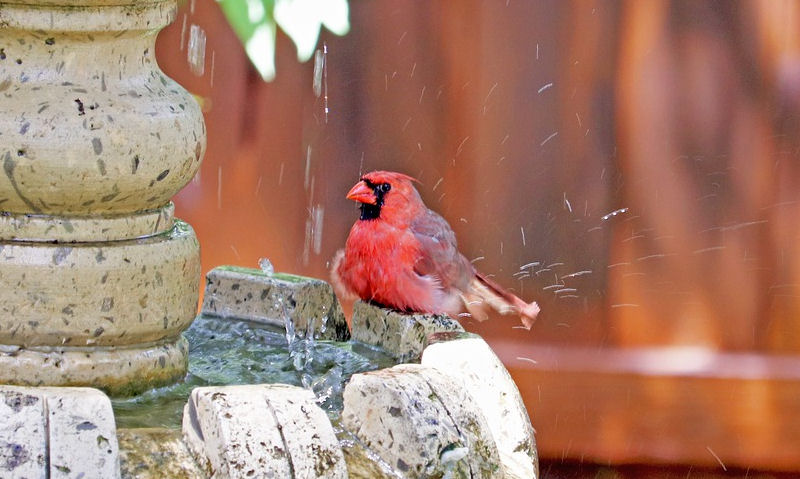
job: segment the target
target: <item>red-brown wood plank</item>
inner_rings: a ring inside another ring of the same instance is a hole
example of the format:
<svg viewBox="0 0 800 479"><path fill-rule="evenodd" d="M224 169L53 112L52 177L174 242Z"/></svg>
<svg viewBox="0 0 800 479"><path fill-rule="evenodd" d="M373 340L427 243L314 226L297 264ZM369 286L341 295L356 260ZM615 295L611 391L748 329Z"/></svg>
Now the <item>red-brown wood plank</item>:
<svg viewBox="0 0 800 479"><path fill-rule="evenodd" d="M704 467L769 469L785 471L800 471L800 356L769 356L744 353L723 353L697 348L597 349L492 342L492 346L508 367L524 398L536 431L540 456L546 458L620 464L691 464Z"/></svg>

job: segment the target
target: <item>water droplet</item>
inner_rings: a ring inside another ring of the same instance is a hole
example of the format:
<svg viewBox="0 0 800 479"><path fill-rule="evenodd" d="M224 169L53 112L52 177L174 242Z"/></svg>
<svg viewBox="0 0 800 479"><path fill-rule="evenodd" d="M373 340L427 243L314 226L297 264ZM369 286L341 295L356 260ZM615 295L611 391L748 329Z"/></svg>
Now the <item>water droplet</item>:
<svg viewBox="0 0 800 479"><path fill-rule="evenodd" d="M327 87L327 45L325 42L322 49L315 52L314 61L314 66L313 89L316 98L324 97L323 98L324 120L327 124L329 111Z"/></svg>
<svg viewBox="0 0 800 479"><path fill-rule="evenodd" d="M260 258L258 262L259 267L264 274L270 276L274 274L274 267L271 262L268 258Z"/></svg>
<svg viewBox="0 0 800 479"><path fill-rule="evenodd" d="M197 25L191 25L190 30L187 54L187 59L192 73L198 76L202 76L204 73L205 55L206 43L206 34L204 30Z"/></svg>
<svg viewBox="0 0 800 479"><path fill-rule="evenodd" d="M314 62L314 68L313 87L314 95L318 98L322 95L323 83L323 73L325 65L325 55L322 50L318 49L315 53Z"/></svg>
<svg viewBox="0 0 800 479"><path fill-rule="evenodd" d="M629 211L629 208L625 207L626 208L621 208L611 212L601 217L601 221L602 220L606 221L615 216L625 213Z"/></svg>

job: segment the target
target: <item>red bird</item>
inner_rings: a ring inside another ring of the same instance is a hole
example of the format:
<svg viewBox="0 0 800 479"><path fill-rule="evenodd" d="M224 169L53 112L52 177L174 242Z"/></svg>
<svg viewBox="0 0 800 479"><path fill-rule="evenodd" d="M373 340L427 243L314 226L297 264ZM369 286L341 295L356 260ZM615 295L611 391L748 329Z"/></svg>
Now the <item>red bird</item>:
<svg viewBox="0 0 800 479"><path fill-rule="evenodd" d="M400 173L384 171L375 171L364 175L348 193L347 198L360 203L360 218L352 227L344 250L337 251L332 264L332 280L337 293L342 297L357 298L404 312L456 314L465 307L477 320L487 319L484 309L487 304L502 314L518 313L526 328L530 329L540 309L535 302L527 303L502 288L475 270L472 264L458 251L455 235L445 219L425 206L413 183L415 179Z"/></svg>

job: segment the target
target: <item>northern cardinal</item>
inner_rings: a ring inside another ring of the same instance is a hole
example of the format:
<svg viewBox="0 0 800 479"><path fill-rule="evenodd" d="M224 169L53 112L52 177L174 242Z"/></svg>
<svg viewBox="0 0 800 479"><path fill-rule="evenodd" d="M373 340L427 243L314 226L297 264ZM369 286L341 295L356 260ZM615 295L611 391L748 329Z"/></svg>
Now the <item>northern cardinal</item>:
<svg viewBox="0 0 800 479"><path fill-rule="evenodd" d="M360 203L360 217L352 227L344 250L339 250L333 259L332 270L333 285L340 297L358 298L386 307L405 312L456 314L465 307L475 319L486 319L485 308L486 304L502 314L518 313L524 326L529 330L540 310L536 302L526 303L476 271L472 264L458 251L454 232L444 218L426 207L413 184L416 180L404 174L386 171L375 171L363 175L358 183L350 189L346 197Z"/></svg>

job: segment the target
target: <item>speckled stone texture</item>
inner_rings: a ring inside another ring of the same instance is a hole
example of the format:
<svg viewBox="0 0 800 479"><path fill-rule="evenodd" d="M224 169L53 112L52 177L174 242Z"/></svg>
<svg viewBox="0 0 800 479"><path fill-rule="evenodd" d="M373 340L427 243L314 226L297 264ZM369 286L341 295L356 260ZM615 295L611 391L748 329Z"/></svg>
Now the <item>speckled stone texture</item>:
<svg viewBox="0 0 800 479"><path fill-rule="evenodd" d="M122 479L207 479L207 474L199 466L194 459L182 439L182 434L180 430L164 428L140 428L136 429L119 429L117 435L119 443L121 475Z"/></svg>
<svg viewBox="0 0 800 479"><path fill-rule="evenodd" d="M119 453L114 418L109 398L98 390L87 388L23 388L8 386L0 386L0 450L0 477L113 479L120 477Z"/></svg>
<svg viewBox="0 0 800 479"><path fill-rule="evenodd" d="M156 32L174 20L176 5L174 1L124 1L84 0L5 2L0 2L0 52L0 94L3 98L3 114L0 118L0 162L4 166L0 179L0 200L3 210L11 213L74 216L135 213L164 205L192 178L200 163L205 147L205 129L198 105L184 89L161 72L156 63L154 47Z"/></svg>
<svg viewBox="0 0 800 479"><path fill-rule="evenodd" d="M311 331L315 338L345 341L351 337L342 309L329 284L319 279L281 273L268 274L259 269L254 269L231 266L220 266L212 270L207 274L202 313L211 316L241 319L272 325L283 328L287 318L292 321L297 336L303 338Z"/></svg>
<svg viewBox="0 0 800 479"><path fill-rule="evenodd" d="M354 375L345 389L342 424L372 450L400 476L406 478L448 477L459 478L503 478L499 454L486 422L477 404L462 386L436 369L414 364L403 364L391 368Z"/></svg>
<svg viewBox="0 0 800 479"><path fill-rule="evenodd" d="M366 446L363 442L348 431L343 431L340 435L340 442L347 466L349 479L405 479L403 475L393 468L381 458L373 451Z"/></svg>
<svg viewBox="0 0 800 479"><path fill-rule="evenodd" d="M128 347L53 348L22 349L0 352L0 383L11 383L29 386L55 385L62 386L73 386L93 383L102 385L105 391L115 396L129 396L154 386L172 383L184 377L187 367L188 345L183 336L171 341Z"/></svg>
<svg viewBox="0 0 800 479"><path fill-rule="evenodd" d="M352 338L365 343L381 347L401 361L417 360L427 344L427 337L435 332L464 331L463 327L455 320L444 314L431 315L427 314L406 314L390 309L377 306L359 300L353 306L352 327Z"/></svg>
<svg viewBox="0 0 800 479"><path fill-rule="evenodd" d="M109 241L143 238L167 232L174 226L174 205L171 201L167 206L128 215L95 217L91 216L75 217L9 213L0 215L0 240L9 240L31 242L57 242L61 243L92 242L99 238Z"/></svg>
<svg viewBox="0 0 800 479"><path fill-rule="evenodd" d="M39 393L21 388L7 387L0 387L0 436L0 477L10 477L43 478L47 477L47 433L45 407L43 398Z"/></svg>
<svg viewBox="0 0 800 479"><path fill-rule="evenodd" d="M502 468L507 479L534 479L538 477L538 460L533 428L519 392L509 373L485 341L479 336L468 333L442 333L432 336L432 343L423 351L421 365L435 368L453 379L464 387L475 400L485 418L495 440L500 455Z"/></svg>
<svg viewBox="0 0 800 479"><path fill-rule="evenodd" d="M0 243L0 315L0 383L28 385L95 385L114 395L129 394L177 380L185 375L188 353L179 333L187 328L195 316L200 272L197 238L187 224L178 222L169 232L144 239L112 243L76 243L72 244Z"/></svg>
<svg viewBox="0 0 800 479"><path fill-rule="evenodd" d="M182 377L186 368L186 351L178 337L195 316L200 273L199 246L191 227L174 219L170 198L191 180L200 165L205 148L205 129L200 109L190 94L162 73L155 62L155 34L174 19L177 4L171 0L0 0L0 166L0 383L93 385L115 393L130 393ZM152 375L144 371L156 364Z"/></svg>
<svg viewBox="0 0 800 479"><path fill-rule="evenodd" d="M38 244L12 242L0 244L0 317L0 344L17 344L24 348L36 346L118 346L157 341L167 338L174 338L190 324L196 313L198 280L200 275L200 265L196 255L199 246L193 231L186 223L180 222L167 233L138 240L109 243Z"/></svg>
<svg viewBox="0 0 800 479"><path fill-rule="evenodd" d="M312 392L298 387L276 384L197 388L193 390L189 401L184 410L183 427L184 438L192 453L211 478L230 479L262 477L309 479L316 478L347 478L347 470L342 452L326 414L316 403Z"/></svg>

